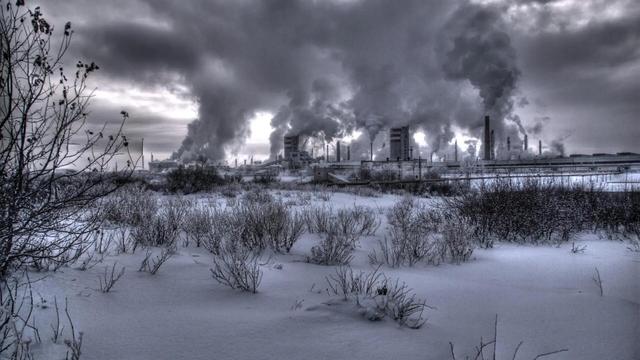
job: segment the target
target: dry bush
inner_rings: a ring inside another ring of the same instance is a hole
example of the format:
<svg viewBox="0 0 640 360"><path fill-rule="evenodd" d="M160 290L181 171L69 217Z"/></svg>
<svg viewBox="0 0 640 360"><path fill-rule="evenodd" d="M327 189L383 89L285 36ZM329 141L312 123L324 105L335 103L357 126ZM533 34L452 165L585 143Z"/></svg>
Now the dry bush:
<svg viewBox="0 0 640 360"><path fill-rule="evenodd" d="M334 212L331 207L313 207L307 208L302 212L309 232L314 233L328 233L332 232L341 234L351 238L355 246L360 236L367 235L374 235L379 227L381 223L372 209L365 207L357 206L347 209L341 209Z"/></svg>
<svg viewBox="0 0 640 360"><path fill-rule="evenodd" d="M20 279L15 276L10 276L0 281L0 357L4 359L29 359L32 355L30 349L31 340L28 335L33 332L37 337L37 329L28 324L32 319L34 304L31 283L28 278L24 279Z"/></svg>
<svg viewBox="0 0 640 360"><path fill-rule="evenodd" d="M389 224L387 236L382 240L378 240L378 249L374 249L369 256L371 263L386 264L393 267L404 265L412 266L421 261L426 260L433 261L433 252L437 245L437 240L434 232L437 227L434 223L427 221L428 218L423 207L418 205L411 197L405 197L391 208L387 213L388 224Z"/></svg>
<svg viewBox="0 0 640 360"><path fill-rule="evenodd" d="M567 185L554 180L544 180L532 178L519 181L510 179L494 181L488 184L482 184L477 190L466 192L457 197L446 199L448 210L456 213L467 221L474 229L474 236L481 247L491 247L495 240L532 244L570 242L576 234L585 230L604 232L609 238L623 238L640 234L640 192L635 191L621 192L608 192L594 186L585 186Z"/></svg>
<svg viewBox="0 0 640 360"><path fill-rule="evenodd" d="M325 202L326 202L330 201L332 197L332 193L325 191L320 191L315 193L316 198L317 198Z"/></svg>
<svg viewBox="0 0 640 360"><path fill-rule="evenodd" d="M170 249L164 248L158 256L152 257L152 253L150 249L148 249L138 271L141 272L147 272L151 274L151 275L155 275L162 265L173 256L173 251Z"/></svg>
<svg viewBox="0 0 640 360"><path fill-rule="evenodd" d="M134 249L140 246L160 246L171 247L175 246L177 240L179 235L179 228L175 227L174 224L168 223L162 215L156 215L142 223L131 231L131 237L134 243Z"/></svg>
<svg viewBox="0 0 640 360"><path fill-rule="evenodd" d="M304 220L301 215L289 209L281 202L273 200L262 202L251 200L243 200L229 211L226 216L227 229L234 230L228 234L229 238L240 243L247 248L261 251L269 247L278 252L289 252L292 247L302 234L304 229Z"/></svg>
<svg viewBox="0 0 640 360"><path fill-rule="evenodd" d="M189 202L181 198L177 198L163 202L163 206L158 213L151 217L143 220L137 227L132 230L131 237L134 244L134 250L138 246L154 246L171 247L175 248L179 235L189 208Z"/></svg>
<svg viewBox="0 0 640 360"><path fill-rule="evenodd" d="M425 301L416 297L405 283L401 283L397 280L391 280L379 271L379 267L371 272L364 272L354 273L349 266L341 266L336 269L336 274L325 277L330 292L336 295L342 296L344 300L353 300L358 305L363 316L374 322L388 316L401 325L413 328L419 328L427 321L423 317L424 310L428 307Z"/></svg>
<svg viewBox="0 0 640 360"><path fill-rule="evenodd" d="M469 260L474 250L472 238L472 228L463 221L454 222L448 221L442 226L442 240L445 253L449 260L458 264Z"/></svg>
<svg viewBox="0 0 640 360"><path fill-rule="evenodd" d="M275 201L274 197L270 193L264 189L257 188L253 188L245 192L242 198L245 201L251 203L258 203L262 204L271 202Z"/></svg>
<svg viewBox="0 0 640 360"><path fill-rule="evenodd" d="M318 245L312 247L311 251L311 255L307 260L313 263L323 265L344 265L349 264L353 257L352 254L354 250L352 239L345 234L330 232L322 239Z"/></svg>
<svg viewBox="0 0 640 360"><path fill-rule="evenodd" d="M256 293L262 278L262 273L259 262L260 258L259 254L239 244L232 244L228 243L222 246L218 255L214 255L213 259L214 267L210 269L213 278L219 283L230 287L234 289L238 289L249 292Z"/></svg>
<svg viewBox="0 0 640 360"><path fill-rule="evenodd" d="M307 228L310 233L324 233L328 232L332 215L332 210L330 207L326 207L311 207L304 209L303 214Z"/></svg>
<svg viewBox="0 0 640 360"><path fill-rule="evenodd" d="M110 223L133 226L137 226L147 219L155 215L158 210L157 197L151 192L146 190L139 185L124 187L117 192L98 201L97 211L97 215Z"/></svg>
<svg viewBox="0 0 640 360"><path fill-rule="evenodd" d="M186 237L185 245L188 246L190 242L194 243L196 247L200 247L208 238L214 227L216 212L208 207L196 207L191 209L190 209L185 219L182 224L182 229L184 230Z"/></svg>
<svg viewBox="0 0 640 360"><path fill-rule="evenodd" d="M104 293L110 292L114 285L121 279L125 272L126 267L125 269L124 265L117 273L116 268L117 263L114 263L110 272L108 266L106 266L103 274L99 276L99 290Z"/></svg>

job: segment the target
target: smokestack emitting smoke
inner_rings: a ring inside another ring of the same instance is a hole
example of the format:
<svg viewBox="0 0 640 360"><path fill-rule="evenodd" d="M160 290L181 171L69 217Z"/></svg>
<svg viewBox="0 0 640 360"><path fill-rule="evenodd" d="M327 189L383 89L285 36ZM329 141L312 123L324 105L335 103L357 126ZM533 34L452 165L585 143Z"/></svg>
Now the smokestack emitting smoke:
<svg viewBox="0 0 640 360"><path fill-rule="evenodd" d="M539 141L539 154L541 157L542 153L542 143L540 139Z"/></svg>
<svg viewBox="0 0 640 360"><path fill-rule="evenodd" d="M510 152L511 150L511 142L510 137L507 137L507 151Z"/></svg>
<svg viewBox="0 0 640 360"><path fill-rule="evenodd" d="M457 141L456 139L454 146L454 161L457 162L458 160L458 148Z"/></svg>
<svg viewBox="0 0 640 360"><path fill-rule="evenodd" d="M490 122L490 118L487 114L484 119L484 139L483 143L484 149L484 160L491 160L491 137Z"/></svg>
<svg viewBox="0 0 640 360"><path fill-rule="evenodd" d="M351 149L350 145L348 146L347 147L347 161L350 161L351 160L350 147Z"/></svg>
<svg viewBox="0 0 640 360"><path fill-rule="evenodd" d="M528 150L528 136L526 133L524 136L524 151L527 152Z"/></svg>
<svg viewBox="0 0 640 360"><path fill-rule="evenodd" d="M338 139L336 146L336 162L340 163L341 161L341 144L339 140Z"/></svg>

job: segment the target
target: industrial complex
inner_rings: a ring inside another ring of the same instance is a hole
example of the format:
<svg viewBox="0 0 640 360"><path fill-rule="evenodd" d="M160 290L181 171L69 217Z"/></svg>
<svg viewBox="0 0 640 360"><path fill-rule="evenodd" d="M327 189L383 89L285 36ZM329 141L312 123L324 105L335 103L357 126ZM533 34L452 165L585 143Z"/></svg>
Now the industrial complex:
<svg viewBox="0 0 640 360"><path fill-rule="evenodd" d="M421 181L426 173L437 173L441 175L455 174L551 172L574 173L604 172L615 173L640 170L640 154L625 152L610 154L601 153L588 155L576 154L566 156L543 154L542 141L538 140L538 149L530 152L528 135L524 135L520 148L513 148L511 138L506 137L500 152L496 147L496 136L489 116L485 116L481 157L460 159L456 142L451 155L434 159L433 155L426 159L414 154L411 130L409 126L396 127L388 129L388 156L374 159L374 148L371 142L370 153L367 159L351 159L351 145L344 144L339 140L323 146L323 154L315 156L304 148L302 136L297 134L286 134L283 139L283 152L274 160L263 162L245 160L239 165L237 159L233 166L225 165L215 165L222 170L247 175L271 174L275 175L287 172L311 176L318 182L333 182L346 183L360 180L357 175L364 171L382 171L395 174L394 178L401 181ZM162 173L181 166L194 166L194 164L183 164L174 160L152 161L147 165L152 173Z"/></svg>

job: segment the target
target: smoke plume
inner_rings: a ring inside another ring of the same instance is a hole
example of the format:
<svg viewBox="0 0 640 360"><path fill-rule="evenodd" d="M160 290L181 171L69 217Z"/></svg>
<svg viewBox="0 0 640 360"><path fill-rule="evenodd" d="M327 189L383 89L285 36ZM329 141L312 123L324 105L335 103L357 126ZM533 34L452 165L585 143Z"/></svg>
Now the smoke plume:
<svg viewBox="0 0 640 360"><path fill-rule="evenodd" d="M479 138L483 113L493 114L497 136L518 132L517 125L503 123L510 119L521 125L513 113L513 98L520 72L516 66L515 53L498 10L489 6L434 0L405 0L401 6L388 0L349 1L327 0L228 1L196 0L185 2L169 0L138 0L140 10L153 14L145 21L120 20L95 24L84 30L80 46L113 77L153 86L166 86L178 80L199 103L198 118L188 126L186 137L173 156L187 160L199 156L218 161L234 153L248 135L248 123L257 111L274 113L271 120L270 151L273 158L281 151L283 136L287 133L318 137L328 142L359 130L364 133L352 146L353 157L369 154L369 143L374 142L377 152L388 139L381 133L390 127L409 125L413 131L424 130L430 153L451 142L454 127ZM95 43L102 44L96 52Z"/></svg>

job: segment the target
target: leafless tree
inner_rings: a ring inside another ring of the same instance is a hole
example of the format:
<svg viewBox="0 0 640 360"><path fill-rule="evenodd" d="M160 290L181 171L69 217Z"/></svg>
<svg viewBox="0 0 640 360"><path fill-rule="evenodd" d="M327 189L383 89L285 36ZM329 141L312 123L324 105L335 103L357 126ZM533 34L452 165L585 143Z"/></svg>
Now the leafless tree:
<svg viewBox="0 0 640 360"><path fill-rule="evenodd" d="M61 32L54 32L54 28L45 18L39 7L30 10L24 6L24 1L0 1L0 248L0 277L6 276L11 270L43 257L63 257L77 248L85 235L97 229L97 220L87 220L87 205L115 189L105 169L119 152L126 151L128 143L121 131L128 114L123 111L119 127L111 134L106 133L106 126L92 130L86 126L88 107L92 94L87 84L88 77L99 68L95 63L78 62L73 70L64 67L63 60L71 42L73 31L70 23L66 23Z"/></svg>

